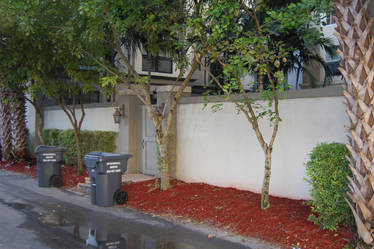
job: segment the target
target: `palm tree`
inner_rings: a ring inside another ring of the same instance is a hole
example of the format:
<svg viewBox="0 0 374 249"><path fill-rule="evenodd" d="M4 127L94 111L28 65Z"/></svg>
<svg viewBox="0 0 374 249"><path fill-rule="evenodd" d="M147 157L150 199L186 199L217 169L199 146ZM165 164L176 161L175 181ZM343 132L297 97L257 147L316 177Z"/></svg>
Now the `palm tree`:
<svg viewBox="0 0 374 249"><path fill-rule="evenodd" d="M9 94L7 90L3 87L1 87L0 90L0 111L2 123L2 130L1 134L2 146L2 157L4 160L8 160L11 158L12 144L12 130L11 121L12 119L11 114L11 110L9 102Z"/></svg>
<svg viewBox="0 0 374 249"><path fill-rule="evenodd" d="M328 85L332 79L333 73L330 67L323 57L320 55L318 50L321 49L334 56L336 53L337 46L333 44L332 40L328 38L323 37L322 35L314 39L309 39L305 36L299 34L295 34L295 36L284 37L283 41L287 41L287 46L292 46L294 51L298 51L295 53L290 53L287 64L282 68L285 74L291 71L295 71L297 75L296 78L296 89L300 88L299 87L299 77L300 73L304 72L308 76L310 80L311 87L317 87L318 83L316 78L313 73L309 70L308 66L310 66L314 63L321 67L324 71L325 78L324 76L323 86ZM306 30L306 32L313 32L315 28L311 28Z"/></svg>
<svg viewBox="0 0 374 249"><path fill-rule="evenodd" d="M267 13L265 12L259 12L258 16L259 22L270 30L269 35L270 40L276 44L281 42L288 51L287 63L282 63L280 67L285 74L288 74L291 70L297 73L296 90L299 84L298 80L300 73L304 73L309 77L310 81L311 87L316 87L318 83L316 78L307 66L315 64L321 67L324 71L325 78L324 76L323 86L327 85L331 82L333 74L332 70L325 60L320 54L320 49L325 51L333 56L337 55L335 50L339 47L333 43L332 39L326 38L320 31L313 22L318 22L323 17L321 16L303 24L296 27L283 28L281 23L276 21L270 22L266 22ZM238 22L242 27L243 30L253 30L256 24L251 16L246 13L244 13L238 17ZM285 6L291 3L298 2L293 0L281 1L273 1L265 0L270 8L266 10L286 11ZM270 44L271 49L276 51L278 47L274 47ZM310 6L312 12L318 5L313 5L314 7ZM266 88L266 79L264 79L265 86Z"/></svg>
<svg viewBox="0 0 374 249"><path fill-rule="evenodd" d="M14 144L14 148L13 151L15 160L20 160L22 161L27 159L27 151L28 145L27 141L28 135L26 124L26 118L25 99L24 94L22 90L16 89L14 92L14 97L12 103L14 112L13 113L13 130L14 136L13 140Z"/></svg>
<svg viewBox="0 0 374 249"><path fill-rule="evenodd" d="M336 15L335 20L337 24L336 35L340 44L340 48L339 53L342 59L340 70L345 80L344 94L347 105L347 113L349 117L350 123L348 127L349 144L347 146L351 155L349 159L350 163L349 166L353 173L354 178L349 178L350 183L347 202L350 206L355 218L358 234L360 238L364 241L366 245L358 245L358 248L373 248L374 244L374 172L373 168L374 152L374 110L373 106L374 96L374 81L373 77L374 71L374 62L373 45L374 41L371 30L371 22L368 8L370 1L358 0L351 1L341 0L336 0L335 5Z"/></svg>

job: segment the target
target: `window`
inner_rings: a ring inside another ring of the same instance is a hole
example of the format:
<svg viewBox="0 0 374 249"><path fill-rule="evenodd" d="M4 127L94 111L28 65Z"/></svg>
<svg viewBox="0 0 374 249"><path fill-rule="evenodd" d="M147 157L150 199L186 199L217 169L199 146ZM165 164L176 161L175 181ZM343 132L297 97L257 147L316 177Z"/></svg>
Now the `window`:
<svg viewBox="0 0 374 249"><path fill-rule="evenodd" d="M168 73L172 73L173 66L172 65L172 59L165 56L152 56L152 66L151 71L153 72ZM148 65L148 55L144 55L143 53L142 60L142 71L147 71L149 70Z"/></svg>
<svg viewBox="0 0 374 249"><path fill-rule="evenodd" d="M100 93L99 91L95 91L93 92L88 92L87 94L83 94L82 99L83 100L83 104L92 103L100 103Z"/></svg>
<svg viewBox="0 0 374 249"><path fill-rule="evenodd" d="M106 98L102 93L101 95L100 91L93 91L82 95L83 104L102 103L109 103L113 101L111 98ZM58 104L57 100L53 98L46 98L43 104L45 106L57 106ZM73 99L70 97L65 97L65 104L70 105L73 103ZM76 104L79 104L80 102L78 96L76 99Z"/></svg>
<svg viewBox="0 0 374 249"><path fill-rule="evenodd" d="M337 69L340 67L340 63L341 59L340 59L339 55L332 55L326 51L326 61L328 65L329 66L333 76L340 76L341 74L339 70Z"/></svg>

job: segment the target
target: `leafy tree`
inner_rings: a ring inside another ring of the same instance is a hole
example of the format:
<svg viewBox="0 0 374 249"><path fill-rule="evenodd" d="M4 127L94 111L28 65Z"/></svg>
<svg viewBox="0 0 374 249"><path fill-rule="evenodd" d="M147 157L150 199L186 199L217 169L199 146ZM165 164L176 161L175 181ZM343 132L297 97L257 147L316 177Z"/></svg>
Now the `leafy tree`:
<svg viewBox="0 0 374 249"><path fill-rule="evenodd" d="M318 16L311 17L310 2L304 1L290 4L283 8L274 9L273 5L264 1L232 1L210 0L208 7L204 6L201 10L201 17L189 19L189 27L200 40L202 44L201 51L209 58L211 63L218 63L222 66L223 74L221 78L211 72L200 59L199 63L208 73L212 79L219 87L227 99L233 101L238 111L243 113L254 131L265 156L265 170L261 196L261 207L265 209L270 207L269 197L269 191L271 171L271 164L273 147L278 131L281 119L279 111L280 94L288 87L283 76L290 66L288 62L290 57L298 48L294 46L289 46L290 40L281 38L287 34L305 26L305 22L310 22ZM258 85L258 90L266 104L261 104L248 96L245 89L245 75L257 75L257 80L250 82L256 89ZM272 132L270 138L265 137L258 120L267 117L272 127ZM240 93L242 97L241 101L234 97L234 93ZM216 108L221 108L222 104L212 106ZM285 25L289 26L287 30Z"/></svg>
<svg viewBox="0 0 374 249"><path fill-rule="evenodd" d="M55 98L61 108L67 116L75 132L77 153L78 175L83 171L83 158L81 146L81 137L80 132L85 117L85 113L83 101L83 94L97 90L99 82L99 76L97 71L92 66L92 62L85 52L87 51L93 54L100 50L102 46L96 41L80 41L81 35L86 29L85 23L79 20L79 2L65 2L46 0L44 1L35 1L27 7L38 10L44 10L36 16L30 15L29 18L34 19L38 18L39 22L35 28L43 30L42 34L48 33L48 47L51 49L47 51L50 57L50 62L42 61L43 69L42 73L35 73L34 79L38 84L39 89L47 96ZM80 110L80 115L77 114L78 105Z"/></svg>
<svg viewBox="0 0 374 249"><path fill-rule="evenodd" d="M173 1L153 0L149 1L139 0L124 1L114 0L107 1L100 0L96 1L82 1L81 10L85 15L89 28L84 35L84 39L97 39L108 45L114 53L112 62L105 53L100 57L91 56L103 70L103 86L114 87L123 83L129 93L137 96L145 106L156 129L156 140L159 148L161 160L161 190L169 189L169 161L167 147L171 126L178 100L189 83L198 65L196 58L202 57L194 52L194 48L184 39L186 34L185 21L186 16L195 14L197 1L190 5L183 5L183 1L171 0ZM129 55L134 54L138 49L147 52L150 68L153 57L166 50L170 55L180 71L180 78L186 75L181 84L171 92L166 103L155 108L151 104L151 95L152 73L150 69L147 76L140 76L131 62ZM126 54L125 50L131 52Z"/></svg>
<svg viewBox="0 0 374 249"><path fill-rule="evenodd" d="M1 38L0 45L0 76L3 87L3 89L9 92L15 92L33 105L41 121L38 135L43 144L44 140L42 131L44 118L41 111L42 105L39 96L43 96L37 87L36 82L31 78L37 74L42 74L44 62L48 62L52 56L45 51L49 51L47 45L46 32L42 29L37 29L37 24L29 24L24 13L28 5L26 3L18 1L2 1L0 4L0 34ZM6 104L3 100L3 104L7 105L9 101L15 102L11 99L8 94ZM12 111L7 107L3 111ZM19 135L19 139L25 136ZM9 134L6 131L3 135ZM34 19L35 22L40 19Z"/></svg>
<svg viewBox="0 0 374 249"><path fill-rule="evenodd" d="M81 152L80 129L84 119L84 106L81 100L82 94L92 90L96 90L98 75L97 70L92 70L89 58L82 52L87 50L93 54L101 47L99 43L94 41L84 43L78 39L85 30L84 23L77 20L79 3L73 2L46 0L42 1L34 0L28 1L10 0L3 3L1 10L7 11L5 17L9 21L5 23L9 26L8 38L2 40L8 51L3 53L5 59L3 63L7 66L2 76L21 75L23 78L8 80L6 82L14 82L33 95L28 99L36 108L37 114L41 115L40 105L36 104L40 94L57 99L61 107L67 115L75 131L77 144L78 164L78 171L81 172L83 168L83 162ZM76 104L80 105L82 115L78 118L76 111ZM69 97L73 101L66 106L66 101ZM15 32L12 33L12 25Z"/></svg>

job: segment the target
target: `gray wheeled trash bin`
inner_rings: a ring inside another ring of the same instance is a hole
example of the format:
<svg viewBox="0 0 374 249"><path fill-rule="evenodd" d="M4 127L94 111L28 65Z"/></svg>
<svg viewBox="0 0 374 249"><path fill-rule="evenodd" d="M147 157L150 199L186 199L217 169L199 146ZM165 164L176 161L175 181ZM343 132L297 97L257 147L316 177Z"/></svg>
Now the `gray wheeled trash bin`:
<svg viewBox="0 0 374 249"><path fill-rule="evenodd" d="M84 160L90 175L91 193L91 203L100 206L106 207L111 206L115 203L119 204L123 204L127 202L128 197L126 192L121 190L121 180L122 172L125 172L127 169L127 161L133 155L123 154L117 154L102 152L90 152L89 154L85 155Z"/></svg>
<svg viewBox="0 0 374 249"><path fill-rule="evenodd" d="M120 231L117 230L112 228L108 228L104 227L101 225L96 228L92 227L89 228L89 232L88 237L86 241L86 247L88 248L109 249L127 249L127 240L121 235Z"/></svg>
<svg viewBox="0 0 374 249"><path fill-rule="evenodd" d="M59 147L40 145L35 150L35 154L37 158L37 167L38 183L39 187L61 187L63 184L63 180L61 174L61 166L64 162L63 157L64 151L65 153L65 148Z"/></svg>

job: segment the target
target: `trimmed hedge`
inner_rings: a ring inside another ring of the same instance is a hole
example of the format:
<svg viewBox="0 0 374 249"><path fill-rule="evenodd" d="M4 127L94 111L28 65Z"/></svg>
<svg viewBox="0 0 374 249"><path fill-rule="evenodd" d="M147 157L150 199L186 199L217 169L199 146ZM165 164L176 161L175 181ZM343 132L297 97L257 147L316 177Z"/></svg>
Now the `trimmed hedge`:
<svg viewBox="0 0 374 249"><path fill-rule="evenodd" d="M117 136L117 132L101 131L95 131L81 130L81 140L82 144L81 147L83 156L90 152L95 151L111 152L115 152L116 148L115 140ZM46 144L50 146L60 146L66 149L64 156L66 164L72 164L77 162L76 143L75 135L74 130L44 129L44 135L46 140Z"/></svg>
<svg viewBox="0 0 374 249"><path fill-rule="evenodd" d="M347 196L348 186L347 176L353 176L348 166L349 163L345 156L349 156L349 152L345 145L338 143L333 143L329 144L323 143L314 148L310 155L310 159L306 165L306 172L308 179L306 179L311 185L310 193L313 200L308 202L311 206L313 214L310 215L308 219L316 224L320 225L325 229L332 230L336 230L339 224L350 225L353 223L353 215L349 207L344 198Z"/></svg>

